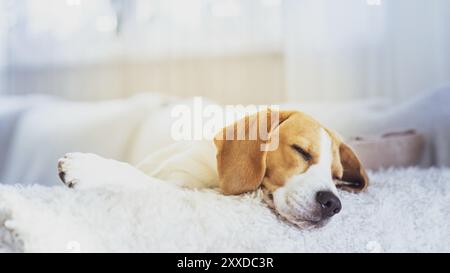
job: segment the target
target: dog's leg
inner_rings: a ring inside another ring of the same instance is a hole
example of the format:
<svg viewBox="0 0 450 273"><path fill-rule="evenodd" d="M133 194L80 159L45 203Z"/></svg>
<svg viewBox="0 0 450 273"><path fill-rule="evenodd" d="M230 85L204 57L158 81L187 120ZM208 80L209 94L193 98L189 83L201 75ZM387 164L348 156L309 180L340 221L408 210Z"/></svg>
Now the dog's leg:
<svg viewBox="0 0 450 273"><path fill-rule="evenodd" d="M114 186L121 185L127 187L142 187L151 182L150 181L149 177L129 164L110 159L106 159L94 154L76 153L69 153L58 161L58 170L60 179L67 187L81 189L103 187L111 185Z"/></svg>

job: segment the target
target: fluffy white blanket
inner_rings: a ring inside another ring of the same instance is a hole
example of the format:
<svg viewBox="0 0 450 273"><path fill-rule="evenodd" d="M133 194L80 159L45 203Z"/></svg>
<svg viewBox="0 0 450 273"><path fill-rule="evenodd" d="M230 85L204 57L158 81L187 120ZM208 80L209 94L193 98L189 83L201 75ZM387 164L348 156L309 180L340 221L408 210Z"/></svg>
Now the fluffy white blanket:
<svg viewBox="0 0 450 273"><path fill-rule="evenodd" d="M144 189L138 191L124 188L109 188L78 191L60 187L26 186L0 186L0 247L1 251L50 252L175 252L179 251L196 252L200 251L215 252L329 252L333 251L348 252L423 252L427 251L450 252L450 169L406 170L390 170L371 174L372 183L367 192L358 195L342 192L343 211L325 227L317 230L301 231L279 219L261 202L259 193L235 197L223 196L211 191L198 191L184 190L163 182L155 180Z"/></svg>

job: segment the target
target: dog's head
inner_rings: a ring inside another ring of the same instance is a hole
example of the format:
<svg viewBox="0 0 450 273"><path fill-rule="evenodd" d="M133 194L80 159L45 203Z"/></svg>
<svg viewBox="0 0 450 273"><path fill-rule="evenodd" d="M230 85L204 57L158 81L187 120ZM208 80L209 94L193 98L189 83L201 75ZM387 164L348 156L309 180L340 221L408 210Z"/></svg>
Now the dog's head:
<svg viewBox="0 0 450 273"><path fill-rule="evenodd" d="M364 169L358 158L349 146L345 144L337 134L326 128L309 116L303 113L295 111L286 111L276 112L277 122L270 121L274 112L269 111L248 116L234 124L225 128L216 136L214 141L217 149L217 164L221 190L225 194L240 194L262 187L265 201L287 220L303 228L321 226L327 223L330 218L341 210L341 204L338 196L337 187L354 192L364 191L368 184L368 179ZM238 138L239 127L244 128L246 136L252 135L253 128L257 128L257 132L266 132L269 138L259 137L248 139ZM278 146L274 149L262 149L263 145L272 141L276 136ZM259 125L264 119L269 120L268 125L263 128Z"/></svg>

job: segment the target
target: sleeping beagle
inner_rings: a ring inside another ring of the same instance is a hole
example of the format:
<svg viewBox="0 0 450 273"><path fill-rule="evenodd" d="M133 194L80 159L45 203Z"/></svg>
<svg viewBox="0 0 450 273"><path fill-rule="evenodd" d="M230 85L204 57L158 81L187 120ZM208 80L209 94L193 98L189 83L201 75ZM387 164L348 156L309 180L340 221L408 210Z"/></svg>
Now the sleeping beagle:
<svg viewBox="0 0 450 273"><path fill-rule="evenodd" d="M251 115L221 130L212 141L200 141L178 142L151 155L135 168L125 163L107 160L91 154L68 154L59 161L58 167L61 180L69 187L90 187L104 183L110 183L139 180L132 178L147 176L158 178L186 188L217 188L225 195L236 195L262 188L264 201L284 218L302 228L319 227L327 223L332 216L340 212L341 204L338 196L337 187L354 192L363 191L368 185L368 178L362 165L353 151L336 133L324 127L310 116L298 111L283 111L277 112L278 119L276 123L269 122L264 130L270 137L266 139L258 137L254 139L240 139L235 136L239 125L244 125L246 135L250 134L252 127L257 126L262 118L270 119L268 111ZM277 148L273 150L260 148L274 136L278 137ZM234 137L228 137L231 131ZM108 176L112 168L114 173Z"/></svg>

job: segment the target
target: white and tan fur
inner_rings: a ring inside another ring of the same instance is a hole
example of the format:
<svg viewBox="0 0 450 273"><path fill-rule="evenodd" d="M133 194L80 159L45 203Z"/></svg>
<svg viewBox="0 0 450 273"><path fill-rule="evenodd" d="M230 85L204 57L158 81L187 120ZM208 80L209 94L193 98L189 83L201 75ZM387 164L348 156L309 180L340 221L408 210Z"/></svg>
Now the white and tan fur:
<svg viewBox="0 0 450 273"><path fill-rule="evenodd" d="M67 186L75 188L93 188L126 183L127 187L143 187L150 176L171 183L176 186L193 189L212 188L229 195L241 194L262 187L265 201L287 220L301 227L321 226L328 222L329 218L323 219L320 215L320 206L316 200L317 192L326 191L338 195L336 185L351 191L360 191L366 188L368 180L364 170L356 156L340 139L336 134L327 129L305 114L298 112L281 112L280 126L268 129L271 133L278 129L280 133L280 147L275 151L256 151L253 146L261 142L217 140L217 135L214 140L179 142L153 153L135 167L126 163L105 159L93 154L72 153L67 155L59 161L59 170L61 179ZM311 160L305 160L290 148L292 144L301 145L311 154ZM257 116L246 117L245 120L251 120Z"/></svg>
<svg viewBox="0 0 450 273"><path fill-rule="evenodd" d="M305 220L311 223L319 223L321 220L316 211L318 209L310 209L316 207L315 193L322 191L330 191L338 195L337 189L332 178L331 168L332 160L332 140L325 130L321 128L320 135L320 157L317 163L309 167L307 171L301 174L295 175L288 179L283 187L279 188L273 192L273 200L272 204L276 211L290 221L299 225L304 225Z"/></svg>

